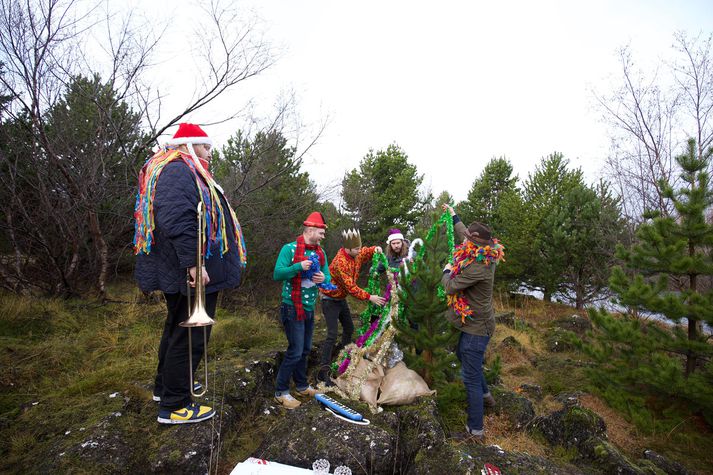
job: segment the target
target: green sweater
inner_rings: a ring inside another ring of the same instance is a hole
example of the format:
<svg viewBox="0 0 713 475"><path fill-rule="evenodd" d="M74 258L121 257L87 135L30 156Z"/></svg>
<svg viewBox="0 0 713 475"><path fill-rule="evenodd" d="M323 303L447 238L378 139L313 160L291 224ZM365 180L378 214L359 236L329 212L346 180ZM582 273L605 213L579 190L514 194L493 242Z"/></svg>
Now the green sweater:
<svg viewBox="0 0 713 475"><path fill-rule="evenodd" d="M302 270L301 263L293 263L294 255L297 243L296 241L284 245L279 254L275 266L273 277L275 281L283 281L282 290L282 302L289 305L293 305L291 294L292 290L292 279ZM302 287L301 291L302 303L305 310L313 311L318 294L318 287L314 285L310 287ZM326 283L331 282L326 254L325 255L325 262L321 270L324 274ZM316 252L311 250L305 249L305 258Z"/></svg>

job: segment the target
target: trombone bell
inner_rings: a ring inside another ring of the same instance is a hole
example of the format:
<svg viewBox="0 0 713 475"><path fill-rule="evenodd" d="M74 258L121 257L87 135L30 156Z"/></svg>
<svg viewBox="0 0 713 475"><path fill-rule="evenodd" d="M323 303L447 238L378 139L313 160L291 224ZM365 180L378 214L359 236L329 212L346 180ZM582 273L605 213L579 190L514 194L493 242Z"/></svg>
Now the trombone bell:
<svg viewBox="0 0 713 475"><path fill-rule="evenodd" d="M202 327L209 326L215 324L215 320L210 317L207 313L204 308L197 308L190 316L186 321L179 323L179 326L191 328L196 327Z"/></svg>
<svg viewBox="0 0 713 475"><path fill-rule="evenodd" d="M198 232L197 241L197 254L195 278L195 302L191 306L191 296L190 273L187 274L187 292L188 308L192 311L188 319L179 323L179 326L188 328L188 343L190 393L194 397L199 397L205 394L208 388L207 327L215 324L215 320L208 315L204 305L205 295L205 287L203 283L202 271L204 262L203 255L204 225L205 220L203 203L199 201L197 209L197 228ZM192 327L203 327L204 351L204 377L203 392L197 393L193 390L192 347Z"/></svg>

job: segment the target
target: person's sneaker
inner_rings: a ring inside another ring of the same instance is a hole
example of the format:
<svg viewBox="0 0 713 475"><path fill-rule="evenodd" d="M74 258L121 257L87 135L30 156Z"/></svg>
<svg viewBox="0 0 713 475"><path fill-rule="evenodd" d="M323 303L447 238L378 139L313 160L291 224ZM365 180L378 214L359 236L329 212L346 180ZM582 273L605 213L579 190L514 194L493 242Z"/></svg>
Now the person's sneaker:
<svg viewBox="0 0 713 475"><path fill-rule="evenodd" d="M301 397L314 397L318 392L316 389L311 386L309 386L303 390L295 390L295 394Z"/></svg>
<svg viewBox="0 0 713 475"><path fill-rule="evenodd" d="M467 433L469 437L469 441L477 443L483 445L485 444L485 436L483 431L476 431L472 429L471 430L467 424L465 425L466 433Z"/></svg>
<svg viewBox="0 0 713 475"><path fill-rule="evenodd" d="M200 382L194 381L193 386L193 392L196 393L200 392L203 388L203 386ZM152 397L153 401L157 402L161 402L161 397L153 392Z"/></svg>
<svg viewBox="0 0 713 475"><path fill-rule="evenodd" d="M192 402L184 408L172 411L168 409L160 409L157 421L163 424L183 424L200 422L212 418L215 414L215 410L208 406L203 406L196 402Z"/></svg>
<svg viewBox="0 0 713 475"><path fill-rule="evenodd" d="M283 407L290 410L294 409L300 406L302 403L289 394L279 396L274 396L274 400Z"/></svg>
<svg viewBox="0 0 713 475"><path fill-rule="evenodd" d="M494 398L491 393L488 393L483 396L483 401L485 406L488 407L493 407L497 404Z"/></svg>

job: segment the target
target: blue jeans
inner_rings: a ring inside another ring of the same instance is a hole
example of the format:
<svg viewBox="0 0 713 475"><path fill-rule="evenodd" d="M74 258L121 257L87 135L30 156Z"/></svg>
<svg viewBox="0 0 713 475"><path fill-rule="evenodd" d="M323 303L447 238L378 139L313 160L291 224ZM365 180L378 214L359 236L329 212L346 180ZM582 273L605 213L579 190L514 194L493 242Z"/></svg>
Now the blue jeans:
<svg viewBox="0 0 713 475"><path fill-rule="evenodd" d="M289 390L290 378L294 379L296 390L304 390L309 386L307 379L307 360L311 350L314 325L314 311L305 310L305 320L298 321L295 306L283 303L280 307L280 316L288 342L288 347L277 374L275 395L280 396L288 394Z"/></svg>
<svg viewBox="0 0 713 475"><path fill-rule="evenodd" d="M459 341L456 351L456 354L461 363L461 373L467 396L467 413L468 417L467 424L469 429L474 430L483 430L483 395L489 393L482 367L485 351L490 339L490 336L483 336L473 335L462 332Z"/></svg>

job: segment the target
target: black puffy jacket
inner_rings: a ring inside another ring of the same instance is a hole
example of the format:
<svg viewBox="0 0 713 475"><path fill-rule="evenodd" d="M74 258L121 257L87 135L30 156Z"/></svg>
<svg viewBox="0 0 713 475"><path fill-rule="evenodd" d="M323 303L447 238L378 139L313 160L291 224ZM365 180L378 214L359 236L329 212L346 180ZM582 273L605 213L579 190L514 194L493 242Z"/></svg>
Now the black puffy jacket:
<svg viewBox="0 0 713 475"><path fill-rule="evenodd" d="M141 290L146 292L157 290L167 293L187 293L186 280L187 269L196 265L197 255L197 218L196 211L199 200L198 191L193 173L187 165L179 159L166 165L160 175L156 186L153 204L155 228L150 253L137 255L135 277ZM237 245L234 234L234 225L223 194L219 192L226 220L229 250L221 256L218 242L210 243L211 257L205 259L205 265L210 281L206 288L206 293L212 293L224 289L237 287L240 283L242 272Z"/></svg>

